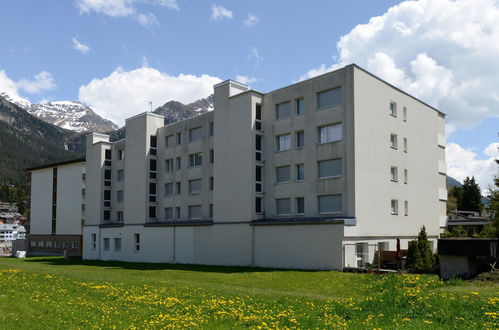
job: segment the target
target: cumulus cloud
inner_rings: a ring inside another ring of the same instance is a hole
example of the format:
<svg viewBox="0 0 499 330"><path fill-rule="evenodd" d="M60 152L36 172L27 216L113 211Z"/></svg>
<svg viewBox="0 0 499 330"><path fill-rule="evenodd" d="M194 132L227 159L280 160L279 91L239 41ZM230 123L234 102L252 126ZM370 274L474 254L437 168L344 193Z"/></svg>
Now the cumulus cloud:
<svg viewBox="0 0 499 330"><path fill-rule="evenodd" d="M447 174L461 182L468 176L474 175L477 182L482 189L482 194L484 194L487 186L492 184L492 179L494 175L498 175L498 165L494 160L499 158L499 143L492 143L487 146L484 151L486 158L480 159L477 154L473 151L465 149L455 143L449 143L446 148Z"/></svg>
<svg viewBox="0 0 499 330"><path fill-rule="evenodd" d="M76 0L76 6L81 14L85 13L88 14L93 12L113 17L130 17L136 20L137 22L145 27L150 27L159 25L159 22L156 17L151 13L144 13L138 12L134 4L138 2L144 3L149 5L160 6L176 10L181 10L176 0Z"/></svg>
<svg viewBox="0 0 499 330"><path fill-rule="evenodd" d="M52 76L49 72L43 71L36 75L35 75L33 80L22 79L16 83L17 87L27 93L33 94L48 90L52 90L56 88L56 85Z"/></svg>
<svg viewBox="0 0 499 330"><path fill-rule="evenodd" d="M405 1L389 9L384 15L371 18L367 24L359 25L341 38L337 45L339 56L330 64L323 64L307 72L301 79L305 79L354 63L359 65L448 114L447 121L449 130L474 127L487 117L499 117L499 108L497 104L499 100L499 41L499 6L495 0L420 0L418 1Z"/></svg>
<svg viewBox="0 0 499 330"><path fill-rule="evenodd" d="M186 74L181 74L173 76L148 67L142 67L134 70L128 71L118 68L108 76L100 79L94 79L79 89L79 99L89 105L99 114L121 125L124 124L125 119L142 112L149 110L149 102L153 102L154 108L172 100L176 100L184 103L188 103L208 96L213 93L213 85L221 82L219 78L207 75L198 76Z"/></svg>
<svg viewBox="0 0 499 330"><path fill-rule="evenodd" d="M219 21L225 18L229 19L233 18L233 12L227 9L220 5L212 4L211 11L211 20L214 21Z"/></svg>
<svg viewBox="0 0 499 330"><path fill-rule="evenodd" d="M249 13L245 21L244 20L244 25L247 27L251 27L260 21L257 15L253 13Z"/></svg>
<svg viewBox="0 0 499 330"><path fill-rule="evenodd" d="M72 38L73 45L73 49L74 49L84 54L88 53L90 51L90 47L82 43L75 37Z"/></svg>
<svg viewBox="0 0 499 330"><path fill-rule="evenodd" d="M261 79L259 79L254 77L252 77L241 75L237 75L235 79L235 80L244 84L248 85L252 83L256 82Z"/></svg>

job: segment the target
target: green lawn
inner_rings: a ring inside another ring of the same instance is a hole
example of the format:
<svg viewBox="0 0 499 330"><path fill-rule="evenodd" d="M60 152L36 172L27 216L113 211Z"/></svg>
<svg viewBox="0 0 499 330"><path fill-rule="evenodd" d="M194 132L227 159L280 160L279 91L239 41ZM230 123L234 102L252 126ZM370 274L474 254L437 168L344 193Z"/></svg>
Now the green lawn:
<svg viewBox="0 0 499 330"><path fill-rule="evenodd" d="M486 282L463 282L443 283L435 276L354 274L329 271L311 272L229 267L219 267L84 261L70 261L59 258L41 258L13 259L1 258L0 263L0 329L107 328L243 328L414 328L499 328L499 285Z"/></svg>

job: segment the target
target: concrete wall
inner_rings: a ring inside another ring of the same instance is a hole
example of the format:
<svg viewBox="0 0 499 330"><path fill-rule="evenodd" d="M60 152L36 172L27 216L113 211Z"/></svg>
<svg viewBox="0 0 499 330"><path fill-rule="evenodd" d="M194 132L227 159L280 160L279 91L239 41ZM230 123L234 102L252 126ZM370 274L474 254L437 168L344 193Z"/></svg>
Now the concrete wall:
<svg viewBox="0 0 499 330"><path fill-rule="evenodd" d="M84 163L77 163L58 167L57 176L58 174L57 188L56 235L81 235L82 205L82 190L84 187L84 183L82 179L82 175L85 171L85 167Z"/></svg>
<svg viewBox="0 0 499 330"><path fill-rule="evenodd" d="M439 188L445 189L445 175L438 174L438 161L443 161L445 156L437 141L443 129L443 119L438 112L356 67L354 71L355 101L354 125L355 137L355 191L357 226L347 232L346 236L357 237L376 236L380 237L417 236L421 227L425 224L429 237L439 235L439 219L445 209L439 201ZM392 182L390 176L390 166L398 167L398 182ZM390 144L390 134L398 134L398 149L391 149ZM398 215L391 215L391 199L398 199ZM390 101L397 104L397 117L389 115ZM404 200L409 202L408 216L404 212ZM404 153L403 138L408 140L408 150ZM408 169L408 182L404 183L404 169ZM403 120L403 107L407 108L407 121Z"/></svg>
<svg viewBox="0 0 499 330"><path fill-rule="evenodd" d="M53 168L47 168L43 169L37 170L31 172L31 190L30 221L30 234L43 234L47 235L52 234L52 199L53 177Z"/></svg>
<svg viewBox="0 0 499 330"><path fill-rule="evenodd" d="M254 265L264 267L290 268L305 269L342 269L342 250L343 228L342 224L335 225L292 225L258 226L254 226Z"/></svg>
<svg viewBox="0 0 499 330"><path fill-rule="evenodd" d="M265 203L266 217L276 217L276 198L291 198L291 216L296 216L294 197L305 197L305 217L319 217L317 195L341 194L343 201L342 211L337 214L324 216L355 216L354 181L355 183L353 153L348 151L353 150L353 125L352 84L348 69L344 69L324 75L265 94L264 101L263 117L265 172ZM342 162L342 175L334 178L318 179L318 160L341 158ZM342 123L342 140L322 144L318 144L318 126ZM331 107L318 110L317 93L337 87L341 88L341 103ZM291 181L287 183L276 183L276 167L291 165ZM291 133L291 150L276 152L276 136ZM287 101L291 101L291 113L289 118L276 120L276 105ZM300 182L296 180L296 164L305 164L305 180ZM296 101L299 97L304 99L305 111L303 115L296 115ZM296 131L304 131L304 148L296 148Z"/></svg>

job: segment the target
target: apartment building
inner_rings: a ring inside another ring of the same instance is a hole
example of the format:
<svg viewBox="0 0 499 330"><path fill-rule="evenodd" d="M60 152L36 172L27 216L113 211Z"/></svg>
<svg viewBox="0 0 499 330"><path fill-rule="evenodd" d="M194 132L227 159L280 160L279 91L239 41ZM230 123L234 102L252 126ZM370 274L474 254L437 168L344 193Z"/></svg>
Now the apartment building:
<svg viewBox="0 0 499 330"><path fill-rule="evenodd" d="M446 180L444 114L355 65L350 66L267 93L260 93L243 84L228 80L214 86L214 111L186 120L164 126L164 117L151 113L143 113L126 120L126 139L110 143L108 136L94 133L87 136L86 157L86 211L83 229L83 258L90 259L316 269L339 269L371 262L376 250L394 250L398 237L404 250L424 225L433 244L446 223Z"/></svg>
<svg viewBox="0 0 499 330"><path fill-rule="evenodd" d="M29 255L64 255L77 257L82 255L82 226L85 216L85 159L70 160L27 169L29 193L29 209L28 216L31 224L28 238L30 242Z"/></svg>

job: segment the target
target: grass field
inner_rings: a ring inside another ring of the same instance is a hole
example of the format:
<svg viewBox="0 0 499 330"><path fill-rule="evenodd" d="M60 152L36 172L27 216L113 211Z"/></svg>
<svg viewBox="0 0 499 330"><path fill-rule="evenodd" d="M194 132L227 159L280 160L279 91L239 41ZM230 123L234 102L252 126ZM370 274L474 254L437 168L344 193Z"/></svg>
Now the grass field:
<svg viewBox="0 0 499 330"><path fill-rule="evenodd" d="M313 272L253 269L249 268L193 266L86 261L70 261L59 258L4 259L0 260L0 329L136 328L281 328L462 328L499 328L499 285L486 282L440 282L436 276L355 274L329 271Z"/></svg>

